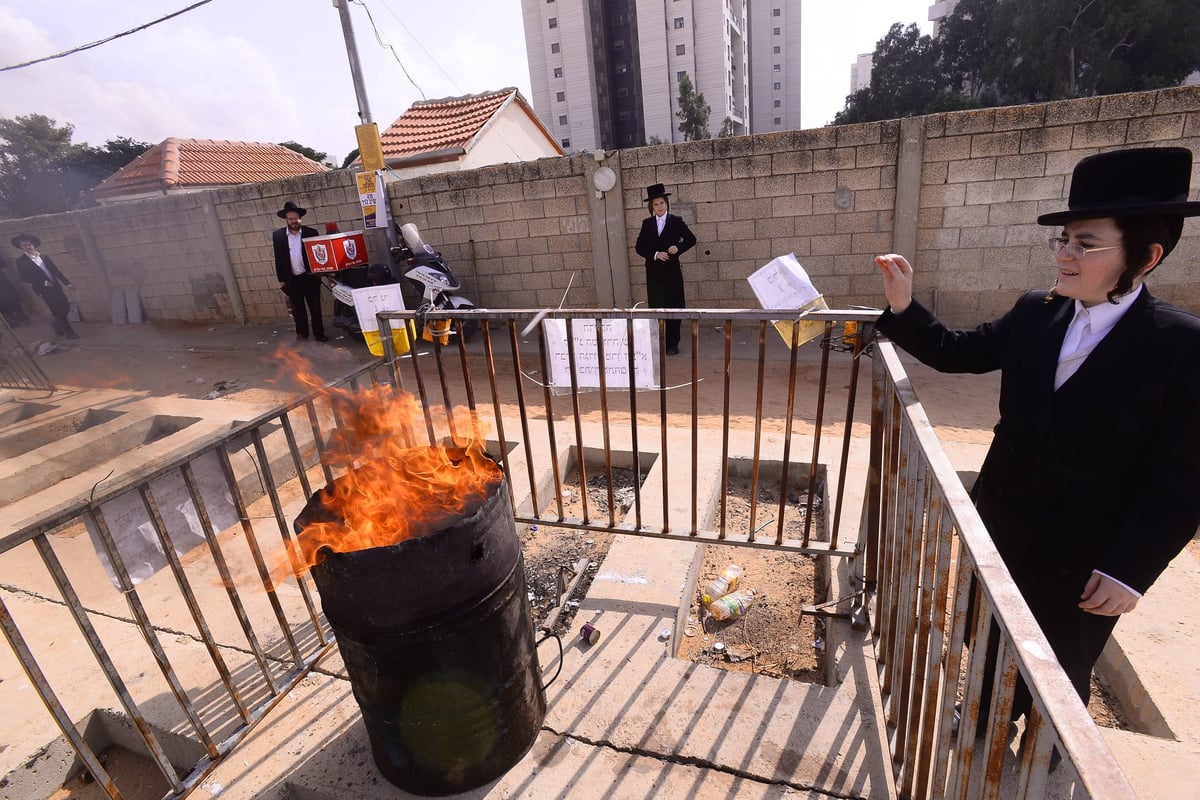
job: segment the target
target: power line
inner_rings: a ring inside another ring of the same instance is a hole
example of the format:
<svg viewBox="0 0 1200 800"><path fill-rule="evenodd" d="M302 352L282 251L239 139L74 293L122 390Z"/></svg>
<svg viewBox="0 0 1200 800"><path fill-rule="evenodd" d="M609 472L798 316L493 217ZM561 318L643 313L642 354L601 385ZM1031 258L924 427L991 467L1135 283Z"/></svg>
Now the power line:
<svg viewBox="0 0 1200 800"><path fill-rule="evenodd" d="M420 40L404 23L400 16L387 4L386 0L378 0L395 19L400 26L428 58L431 63L443 74L454 88L461 94L463 90L454 79L442 66L433 55L423 45ZM497 130L496 135L507 146L514 155L519 155L519 151ZM352 0L362 5L364 0ZM422 99L426 99L423 92Z"/></svg>
<svg viewBox="0 0 1200 800"><path fill-rule="evenodd" d="M455 89L461 93L463 92L453 78L441 65L432 54L423 45L420 40L404 23L400 16L387 4L386 0L378 0L384 7L395 19L400 26L409 36L416 45L448 80ZM361 2L361 0L356 0L356 2Z"/></svg>
<svg viewBox="0 0 1200 800"><path fill-rule="evenodd" d="M52 55L13 65L0 67L0 72L15 70L51 60L61 58L96 47L140 31L195 9L212 1L210 0L200 0L192 5L129 30Z"/></svg>
<svg viewBox="0 0 1200 800"><path fill-rule="evenodd" d="M363 7L366 12L371 25L374 31L377 42L380 46L389 50L400 67L405 76L414 87L420 93L422 100L427 99L424 92L411 76L404 65L394 47L383 40L375 23L370 10L362 0L350 0Z"/></svg>

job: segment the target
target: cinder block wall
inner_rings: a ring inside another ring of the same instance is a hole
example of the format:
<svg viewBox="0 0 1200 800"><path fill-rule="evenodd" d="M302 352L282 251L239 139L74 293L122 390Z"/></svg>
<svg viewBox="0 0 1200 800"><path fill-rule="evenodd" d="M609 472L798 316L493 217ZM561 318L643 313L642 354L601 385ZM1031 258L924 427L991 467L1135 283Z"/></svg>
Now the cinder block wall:
<svg viewBox="0 0 1200 800"><path fill-rule="evenodd" d="M1064 207L1072 167L1085 155L1126 146L1184 145L1200 156L1200 88L1186 88L633 149L610 154L603 163L618 173L617 188L598 196L589 179L594 157L586 154L396 181L387 188L392 211L402 221L414 222L452 265L466 292L482 306L530 308L559 304L569 284L567 306L593 307L624 285L635 302L645 300L644 267L632 249L645 210L645 187L660 182L670 186L673 211L686 219L700 242L684 259L689 305L732 308L757 305L744 278L773 256L794 251L832 306L883 304L872 255L897 249L914 258L917 295L953 324L971 323L1000 314L1026 289L1051 286L1054 266L1043 240L1056 231L1035 225L1037 214ZM324 223L335 222L344 230L361 228L361 215L352 173L338 172L0 223L0 242L23 230L42 237L43 249L72 278L88 319L109 319L111 289L138 286L147 318L201 322L232 319L287 322L286 309L274 275L269 233L283 224L274 214L289 198L310 209L305 221L324 233ZM1200 312L1200 221L1190 221L1179 248L1149 282L1156 295ZM368 238L373 262L387 260L381 231ZM44 312L23 286L27 307ZM1200 197L1200 179L1193 177L1193 197Z"/></svg>
<svg viewBox="0 0 1200 800"><path fill-rule="evenodd" d="M758 307L745 277L775 256L793 252L832 304L878 302L878 282L866 271L874 254L891 251L899 122L883 122L647 147L620 152L626 227L635 296L645 298L645 269L632 249L642 220L648 215L644 190L653 183L664 183L671 189L671 211L683 217L698 239L697 247L683 257L689 305L726 307Z"/></svg>
<svg viewBox="0 0 1200 800"><path fill-rule="evenodd" d="M393 213L400 221L416 223L424 239L443 254L468 296L481 305L497 308L532 308L559 304L570 283L567 305L586 308L597 305L584 170L586 155L571 156L424 176L389 184L388 191Z"/></svg>

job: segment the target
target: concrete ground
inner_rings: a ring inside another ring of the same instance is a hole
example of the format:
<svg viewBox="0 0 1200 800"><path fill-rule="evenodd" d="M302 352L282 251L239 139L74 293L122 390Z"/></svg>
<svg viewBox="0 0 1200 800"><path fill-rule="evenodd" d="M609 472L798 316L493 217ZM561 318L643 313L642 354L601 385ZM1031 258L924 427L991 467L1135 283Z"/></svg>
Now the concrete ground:
<svg viewBox="0 0 1200 800"><path fill-rule="evenodd" d="M847 647L838 659L840 684L826 687L723 672L671 658L671 636L693 584L698 556L694 545L618 536L577 615L557 682L549 689L547 719L528 755L500 781L469 794L474 797L891 797L895 795L881 729L870 642L844 632ZM1111 748L1142 797L1188 798L1200 777L1200 732L1192 712L1200 703L1200 647L1185 635L1188 603L1200 592L1200 569L1191 551L1181 555L1135 612L1122 621L1102 665L1107 681L1121 692L1145 733L1104 730ZM204 782L194 796L308 798L406 796L383 782L371 767L365 733L337 654L320 664ZM291 345L287 322L276 326L217 325L197 327L123 326L84 322L77 326L83 338L37 360L55 383L79 383L103 369L124 389L181 400L225 393L215 383L235 384L237 404L271 403L293 387L272 383L279 344ZM910 374L955 466L962 471L978 468L995 414L995 376L941 376L913 363ZM302 348L328 378L368 358L364 348L335 343ZM587 621L605 632L599 643L589 647L573 634ZM753 358L756 342L735 343L735 358ZM702 343L702 355L720 356L721 342ZM549 667L558 659L546 644L540 656ZM10 586L13 576L0 574L0 584ZM29 342L30 329L17 330Z"/></svg>

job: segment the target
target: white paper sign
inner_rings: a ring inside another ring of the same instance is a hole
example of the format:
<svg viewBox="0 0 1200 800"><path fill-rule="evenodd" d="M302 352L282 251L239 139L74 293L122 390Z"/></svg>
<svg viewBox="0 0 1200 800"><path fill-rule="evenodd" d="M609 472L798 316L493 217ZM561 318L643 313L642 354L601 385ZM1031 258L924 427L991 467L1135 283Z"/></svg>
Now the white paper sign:
<svg viewBox="0 0 1200 800"><path fill-rule="evenodd" d="M146 507L139 492L134 489L101 505L102 515L133 583L140 583L168 564L167 559ZM151 482L150 490L177 554L181 556L206 540L196 507L192 501L181 471L174 471ZM192 461L191 466L200 496L214 530L219 532L237 523L238 517L227 482L216 453L209 452ZM101 560L113 583L120 588L110 561L90 518L85 516L85 525Z"/></svg>
<svg viewBox="0 0 1200 800"><path fill-rule="evenodd" d="M379 323L376 315L382 311L405 311L400 285L396 284L389 285L366 287L352 290L353 303L358 319L360 329L365 332L379 332ZM400 321L393 321L393 329L400 326Z"/></svg>
<svg viewBox="0 0 1200 800"><path fill-rule="evenodd" d="M602 321L606 388L612 390L629 389L629 362L628 320L607 319ZM577 387L582 388L600 388L600 369L595 320L574 320L572 326ZM545 329L551 376L551 385L557 390L571 389L570 354L568 348L566 320L546 320L542 323ZM638 389L656 389L653 327L650 320L634 320L634 386Z"/></svg>
<svg viewBox="0 0 1200 800"><path fill-rule="evenodd" d="M776 258L749 276L748 280L761 306L765 309L801 309L821 296L794 255L790 253Z"/></svg>

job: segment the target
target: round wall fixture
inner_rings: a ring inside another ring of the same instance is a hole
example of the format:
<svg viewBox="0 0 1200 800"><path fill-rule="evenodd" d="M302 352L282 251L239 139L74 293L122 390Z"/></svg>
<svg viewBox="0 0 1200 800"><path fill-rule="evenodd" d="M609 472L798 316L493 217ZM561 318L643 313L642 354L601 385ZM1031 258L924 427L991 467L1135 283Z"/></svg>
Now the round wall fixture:
<svg viewBox="0 0 1200 800"><path fill-rule="evenodd" d="M606 192L610 190L615 186L616 180L616 173L610 168L606 166L601 166L593 173L593 183L596 189L602 192Z"/></svg>

